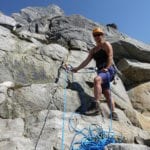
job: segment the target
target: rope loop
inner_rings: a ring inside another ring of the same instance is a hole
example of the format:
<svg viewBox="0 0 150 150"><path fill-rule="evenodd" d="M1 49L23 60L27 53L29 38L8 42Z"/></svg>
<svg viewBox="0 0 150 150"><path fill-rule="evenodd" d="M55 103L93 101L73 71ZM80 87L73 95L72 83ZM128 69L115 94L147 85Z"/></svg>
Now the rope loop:
<svg viewBox="0 0 150 150"><path fill-rule="evenodd" d="M123 136L121 135L117 135L112 131L105 131L102 127L102 126L95 124L91 124L88 128L78 129L74 127L72 120L73 122L72 116L73 118L75 114L74 112L71 116L70 120L69 118L70 129L72 126L72 130L74 130L75 134L72 141L70 146L70 150L104 150L104 147L109 144L112 143L121 143L123 140ZM80 140L75 141L76 137L78 140L80 137ZM77 123L76 126L77 128ZM78 139L77 137L78 135Z"/></svg>

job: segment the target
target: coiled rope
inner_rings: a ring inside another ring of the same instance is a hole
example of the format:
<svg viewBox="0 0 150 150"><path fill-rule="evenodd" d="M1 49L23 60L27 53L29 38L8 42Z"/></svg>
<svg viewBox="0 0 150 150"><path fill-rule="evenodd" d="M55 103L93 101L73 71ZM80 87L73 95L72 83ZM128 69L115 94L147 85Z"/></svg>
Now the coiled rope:
<svg viewBox="0 0 150 150"><path fill-rule="evenodd" d="M74 117L78 114L73 113L72 114L69 120L69 125L72 130L74 130L75 134L72 141L70 146L70 150L104 150L104 147L109 144L112 143L121 143L123 140L123 136L121 135L115 135L113 131L105 131L102 127L102 126L95 124L90 124L88 128L78 129L74 126ZM76 140L76 138L80 138L80 140Z"/></svg>

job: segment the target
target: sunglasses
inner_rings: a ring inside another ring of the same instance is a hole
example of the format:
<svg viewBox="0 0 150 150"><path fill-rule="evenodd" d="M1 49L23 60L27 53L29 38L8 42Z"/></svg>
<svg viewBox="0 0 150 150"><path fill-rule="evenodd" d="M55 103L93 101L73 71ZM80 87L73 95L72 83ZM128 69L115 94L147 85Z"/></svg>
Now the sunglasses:
<svg viewBox="0 0 150 150"><path fill-rule="evenodd" d="M98 34L93 34L94 37L100 36L104 35L101 33L96 33Z"/></svg>

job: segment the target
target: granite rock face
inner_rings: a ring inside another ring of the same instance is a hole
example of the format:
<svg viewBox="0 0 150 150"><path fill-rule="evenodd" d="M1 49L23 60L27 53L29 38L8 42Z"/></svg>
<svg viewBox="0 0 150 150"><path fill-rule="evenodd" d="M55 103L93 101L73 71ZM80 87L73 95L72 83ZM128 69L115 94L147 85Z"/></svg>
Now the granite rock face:
<svg viewBox="0 0 150 150"><path fill-rule="evenodd" d="M0 16L0 131L2 136L0 138L0 150L49 150L60 150L63 144L65 150L69 150L76 130L70 130L70 119L77 129L82 129L87 127L93 123L102 127L108 131L110 127L109 110L105 99L102 97L100 105L103 115L99 114L96 116L85 116L83 114L91 104L93 97L93 79L96 74L93 70L83 69L79 73L73 74L64 70L63 65L68 63L72 66L76 66L87 57L89 51L95 44L92 36L91 31L95 26L100 26L105 32L105 38L112 44L114 51L114 62L118 71L114 82L111 83L111 94L116 103L116 111L119 116L119 122L112 121L112 130L117 134L122 134L125 139L123 144L108 145L106 149L143 149L149 149L149 145L144 142L139 142L140 145L135 144L135 137L139 137L144 141L150 140L150 105L149 101L150 97L150 45L145 44L130 37L109 26L105 26L94 22L80 15L76 15L66 16L62 9L55 5L51 5L45 8L43 7L29 7L22 9L20 13L15 13L10 17L1 13ZM96 62L92 61L87 67L94 67ZM72 113L75 116L72 118Z"/></svg>

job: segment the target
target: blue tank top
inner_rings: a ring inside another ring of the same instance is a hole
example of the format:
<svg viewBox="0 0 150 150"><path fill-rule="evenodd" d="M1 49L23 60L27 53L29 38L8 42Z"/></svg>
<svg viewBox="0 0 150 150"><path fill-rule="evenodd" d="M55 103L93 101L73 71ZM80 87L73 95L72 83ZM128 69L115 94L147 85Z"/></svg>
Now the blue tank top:
<svg viewBox="0 0 150 150"><path fill-rule="evenodd" d="M93 53L93 57L96 63L96 66L99 70L106 67L108 58L107 52L106 54L105 50L101 49L99 50L95 53Z"/></svg>

